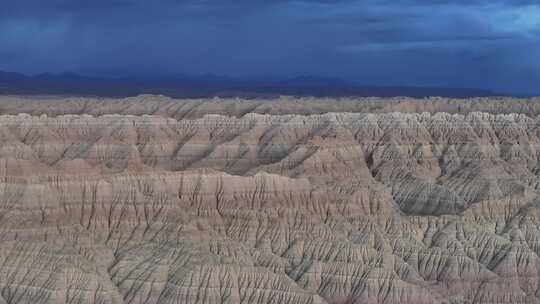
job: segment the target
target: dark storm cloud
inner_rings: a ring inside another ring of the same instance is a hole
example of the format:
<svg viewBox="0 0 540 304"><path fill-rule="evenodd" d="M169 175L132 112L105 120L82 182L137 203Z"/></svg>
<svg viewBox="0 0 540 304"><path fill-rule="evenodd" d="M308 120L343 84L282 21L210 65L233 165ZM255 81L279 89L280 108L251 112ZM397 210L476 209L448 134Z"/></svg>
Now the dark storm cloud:
<svg viewBox="0 0 540 304"><path fill-rule="evenodd" d="M540 88L534 81L540 79L540 68L536 54L540 53L540 3L532 0L391 0L338 1L322 0L285 1L241 0L161 0L153 1L131 0L19 0L4 4L0 14L0 69L34 73L46 71L58 72L69 71L102 75L153 77L171 74L212 72L245 77L287 77L302 74L341 77L372 84L475 86L526 93L537 92Z"/></svg>

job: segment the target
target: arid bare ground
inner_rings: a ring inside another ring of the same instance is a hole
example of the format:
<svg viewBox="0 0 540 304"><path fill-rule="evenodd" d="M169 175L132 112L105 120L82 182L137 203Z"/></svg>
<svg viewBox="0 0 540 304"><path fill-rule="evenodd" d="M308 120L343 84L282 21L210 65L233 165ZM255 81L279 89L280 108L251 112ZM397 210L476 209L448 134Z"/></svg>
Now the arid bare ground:
<svg viewBox="0 0 540 304"><path fill-rule="evenodd" d="M118 100L78 98L27 98L0 96L0 303L426 303L540 303L540 115L540 99L413 100L408 98L337 100L283 98L279 100L175 100L160 96L142 96Z"/></svg>

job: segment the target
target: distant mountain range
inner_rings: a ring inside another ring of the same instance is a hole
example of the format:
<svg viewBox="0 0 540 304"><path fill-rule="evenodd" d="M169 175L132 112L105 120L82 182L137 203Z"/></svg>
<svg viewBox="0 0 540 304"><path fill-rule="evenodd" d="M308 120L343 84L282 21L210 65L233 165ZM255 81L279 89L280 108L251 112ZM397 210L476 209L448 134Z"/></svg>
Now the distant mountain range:
<svg viewBox="0 0 540 304"><path fill-rule="evenodd" d="M498 96L502 95L488 90L469 88L416 87L398 86L367 86L341 79L309 76L304 76L283 80L247 80L211 74L196 76L188 76L184 75L155 79L117 78L112 79L82 76L74 73L51 74L47 73L31 76L18 73L0 71L0 94L31 95L63 95L117 97L131 96L141 94L160 94L180 98L213 97L211 96L252 98L259 97L270 97L282 95L328 97L341 97L352 96L365 97L369 96L386 97L402 96L417 97L436 96L458 98L473 97Z"/></svg>

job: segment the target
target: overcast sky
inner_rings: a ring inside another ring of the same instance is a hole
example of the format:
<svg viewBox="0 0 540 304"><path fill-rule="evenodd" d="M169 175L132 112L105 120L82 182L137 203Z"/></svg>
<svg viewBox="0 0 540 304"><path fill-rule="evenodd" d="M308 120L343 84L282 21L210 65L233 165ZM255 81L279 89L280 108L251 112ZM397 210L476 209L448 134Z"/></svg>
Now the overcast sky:
<svg viewBox="0 0 540 304"><path fill-rule="evenodd" d="M23 72L30 74L46 72L72 72L100 76L133 76L151 78L177 74L200 74L209 72L239 77L282 78L307 75L343 78L365 84L470 87L488 88L502 92L526 94L540 94L540 1L526 0L333 0L288 1L284 0L144 0L4 0L0 12L0 70Z"/></svg>

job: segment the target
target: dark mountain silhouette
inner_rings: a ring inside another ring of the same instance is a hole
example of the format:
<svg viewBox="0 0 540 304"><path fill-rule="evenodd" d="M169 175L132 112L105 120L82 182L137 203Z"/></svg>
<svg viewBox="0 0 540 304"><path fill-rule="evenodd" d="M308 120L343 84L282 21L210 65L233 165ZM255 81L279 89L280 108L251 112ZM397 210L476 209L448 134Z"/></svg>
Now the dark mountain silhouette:
<svg viewBox="0 0 540 304"><path fill-rule="evenodd" d="M131 96L141 94L161 94L173 97L213 97L211 96L252 98L259 97L269 97L283 95L329 97L357 96L361 97L370 96L386 97L401 96L420 97L435 96L459 98L501 95L488 90L469 88L408 87L404 86L366 86L338 78L330 78L310 76L301 76L284 80L246 80L225 76L210 74L194 76L181 75L156 79L118 78L106 78L90 77L72 73L53 74L47 73L31 76L18 73L0 71L0 94L31 95L64 95L118 97Z"/></svg>

